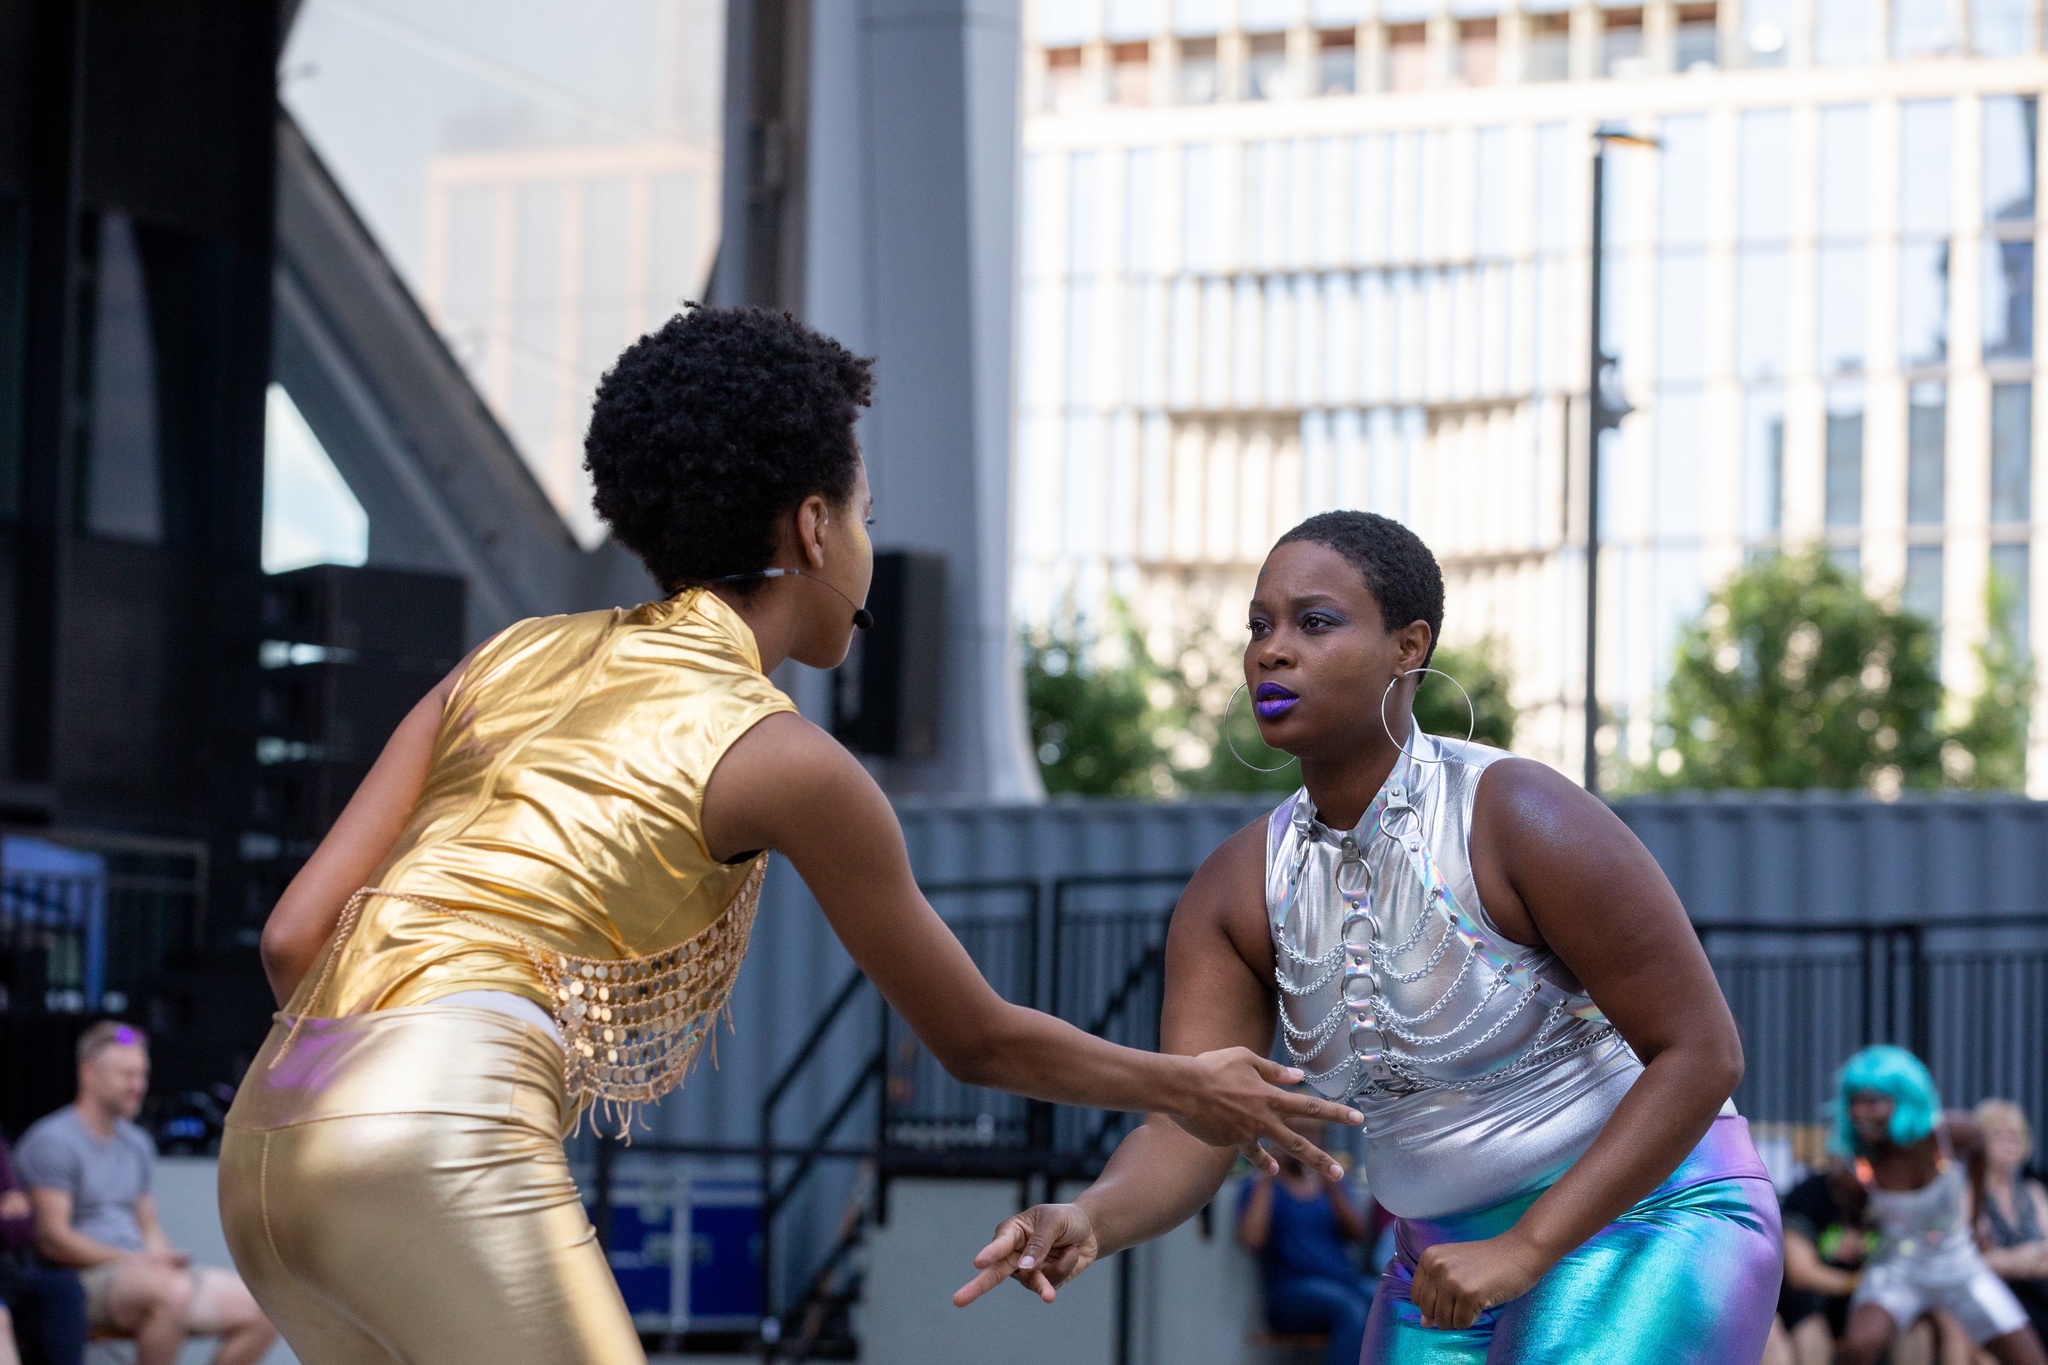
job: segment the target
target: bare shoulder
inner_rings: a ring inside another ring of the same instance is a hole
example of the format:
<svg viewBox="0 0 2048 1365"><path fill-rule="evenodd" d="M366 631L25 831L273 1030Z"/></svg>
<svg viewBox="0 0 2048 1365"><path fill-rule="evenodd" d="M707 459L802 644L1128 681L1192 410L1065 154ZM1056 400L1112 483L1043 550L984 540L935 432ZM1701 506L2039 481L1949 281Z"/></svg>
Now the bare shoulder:
<svg viewBox="0 0 2048 1365"><path fill-rule="evenodd" d="M1237 830L1206 858L1189 882L1173 915L1173 934L1180 939L1219 932L1232 942L1240 956L1271 958L1271 944L1265 921L1265 869L1267 817L1261 816Z"/></svg>
<svg viewBox="0 0 2048 1365"><path fill-rule="evenodd" d="M788 850L790 840L800 838L822 810L835 813L835 825L866 824L887 806L872 778L848 750L823 729L795 712L774 712L762 718L730 744L705 782L702 817L705 843L714 856L725 857L765 847Z"/></svg>
<svg viewBox="0 0 2048 1365"><path fill-rule="evenodd" d="M1582 836L1591 832L1626 833L1626 827L1607 805L1549 765L1526 758L1510 757L1495 761L1481 774L1476 800L1474 832L1503 835L1511 839L1555 840Z"/></svg>

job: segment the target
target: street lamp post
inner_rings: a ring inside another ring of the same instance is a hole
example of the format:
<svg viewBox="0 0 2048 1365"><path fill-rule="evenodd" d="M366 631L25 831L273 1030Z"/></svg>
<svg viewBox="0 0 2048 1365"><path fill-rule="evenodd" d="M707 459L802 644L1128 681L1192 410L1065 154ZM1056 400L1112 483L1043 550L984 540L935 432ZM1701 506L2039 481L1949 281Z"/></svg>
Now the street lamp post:
<svg viewBox="0 0 2048 1365"><path fill-rule="evenodd" d="M1597 652L1600 444L1602 432L1616 428L1631 409L1617 389L1610 399L1606 378L1616 359L1605 353L1602 323L1604 262L1604 181L1605 153L1609 142L1657 150L1661 145L1657 140L1606 127L1594 131L1591 176L1591 207L1589 361L1587 399L1587 454L1585 576L1586 595L1583 784L1590 793L1599 790L1599 759L1596 740L1601 723L1597 686Z"/></svg>

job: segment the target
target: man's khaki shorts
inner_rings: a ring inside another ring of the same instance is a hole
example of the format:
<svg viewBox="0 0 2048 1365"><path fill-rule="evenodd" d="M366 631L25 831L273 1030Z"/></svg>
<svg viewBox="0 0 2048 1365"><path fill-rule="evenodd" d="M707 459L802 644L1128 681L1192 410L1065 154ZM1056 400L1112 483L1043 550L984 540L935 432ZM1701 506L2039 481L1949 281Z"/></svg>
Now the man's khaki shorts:
<svg viewBox="0 0 2048 1365"><path fill-rule="evenodd" d="M79 1277L84 1290L88 1324L94 1331L108 1331L116 1326L112 1314L112 1292L114 1280L121 1263L118 1259L80 1270Z"/></svg>

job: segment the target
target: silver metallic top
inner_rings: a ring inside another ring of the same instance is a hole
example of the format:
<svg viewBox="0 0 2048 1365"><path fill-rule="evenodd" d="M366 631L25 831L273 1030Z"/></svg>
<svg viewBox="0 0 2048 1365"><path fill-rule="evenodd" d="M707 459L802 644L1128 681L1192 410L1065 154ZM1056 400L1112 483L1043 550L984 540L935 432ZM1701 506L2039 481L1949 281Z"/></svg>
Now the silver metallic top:
<svg viewBox="0 0 2048 1365"><path fill-rule="evenodd" d="M1353 1102L1366 1115L1367 1177L1376 1200L1400 1217L1430 1217L1487 1207L1555 1180L1591 1143L1643 1067L1562 962L1548 948L1519 945L1503 936L1482 907L1470 866L1468 843L1480 775L1503 751L1415 732L1409 749L1353 831L1333 831L1319 820L1305 787L1275 810L1267 825L1266 894L1287 1049L1320 1094Z"/></svg>
<svg viewBox="0 0 2048 1365"><path fill-rule="evenodd" d="M1904 1191L1886 1190L1876 1185L1868 1161L1857 1161L1857 1172L1867 1191L1869 1217L1879 1234L1879 1244L1871 1265L1888 1264L1903 1268L1914 1283L1928 1285L1957 1283L1986 1268L1972 1235L1968 1176L1964 1164L1953 1157L1945 1130L1939 1126L1935 1129L1942 1155L1935 1179L1919 1189Z"/></svg>

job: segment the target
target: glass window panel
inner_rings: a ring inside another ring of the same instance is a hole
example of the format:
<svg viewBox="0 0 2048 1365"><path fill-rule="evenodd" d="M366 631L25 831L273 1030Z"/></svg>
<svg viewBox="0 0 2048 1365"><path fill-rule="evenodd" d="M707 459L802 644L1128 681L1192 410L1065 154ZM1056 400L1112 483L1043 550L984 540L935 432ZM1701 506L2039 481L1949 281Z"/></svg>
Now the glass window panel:
<svg viewBox="0 0 2048 1365"><path fill-rule="evenodd" d="M1353 191L1353 249L1355 259L1362 263L1384 263L1387 259L1387 229L1389 210L1388 175L1389 171L1388 134L1361 135L1353 143L1354 168Z"/></svg>
<svg viewBox="0 0 2048 1365"><path fill-rule="evenodd" d="M1831 547L1828 552L1829 561L1853 579L1861 576L1861 562L1860 547L1855 545Z"/></svg>
<svg viewBox="0 0 2048 1365"><path fill-rule="evenodd" d="M1713 69L1719 65L1719 29L1716 6L1712 4L1680 5L1674 45L1674 68L1682 73Z"/></svg>
<svg viewBox="0 0 2048 1365"><path fill-rule="evenodd" d="M1788 236L1790 111L1778 109L1744 111L1740 126L1740 237L1745 241L1778 241Z"/></svg>
<svg viewBox="0 0 2048 1365"><path fill-rule="evenodd" d="M1315 208L1311 228L1314 242L1313 259L1318 264L1326 267L1344 264L1348 258L1348 245L1351 233L1351 167L1349 163L1350 142L1336 137L1324 137L1315 144L1315 164L1311 179Z"/></svg>
<svg viewBox="0 0 2048 1365"><path fill-rule="evenodd" d="M1817 367L1822 374L1861 370L1865 364L1867 272L1867 252L1860 243L1828 243L1819 248L1817 261L1818 299L1818 344Z"/></svg>
<svg viewBox="0 0 2048 1365"><path fill-rule="evenodd" d="M1991 222L2028 222L2035 216L2038 100L2033 96L1993 95L1983 101L1983 205L1985 218Z"/></svg>
<svg viewBox="0 0 2048 1365"><path fill-rule="evenodd" d="M1127 152L1124 203L1123 265L1126 272L1133 275L1153 274L1155 263L1154 243L1156 239L1157 225L1154 211L1157 152L1148 148Z"/></svg>
<svg viewBox="0 0 2048 1365"><path fill-rule="evenodd" d="M1950 203L1953 192L1953 150L1951 134L1951 103L1946 100L1907 101L1901 105L1900 223L1902 232L1910 236L1942 236L1950 231Z"/></svg>
<svg viewBox="0 0 2048 1365"><path fill-rule="evenodd" d="M1913 546L1908 548L1905 581L1901 597L1901 608L1934 624L1938 641L1942 616L1943 590L1942 548L1938 546Z"/></svg>
<svg viewBox="0 0 2048 1365"><path fill-rule="evenodd" d="M1572 193L1575 189L1570 139L1563 124L1546 124L1539 127L1537 134L1536 233L1538 251L1562 251L1572 245Z"/></svg>
<svg viewBox="0 0 2048 1365"><path fill-rule="evenodd" d="M1483 259L1506 255L1509 214L1507 201L1506 129L1497 127L1479 129L1475 136L1474 234L1475 254Z"/></svg>
<svg viewBox="0 0 2048 1365"><path fill-rule="evenodd" d="M1817 64L1825 66L1858 65L1869 63L1875 56L1872 41L1876 19L1875 0L1815 0L1814 58Z"/></svg>
<svg viewBox="0 0 2048 1365"><path fill-rule="evenodd" d="M2029 546L2024 543L2001 543L1991 547L1991 570L2004 601L2004 624L2020 658L2025 659L2031 655L2028 625L2030 593L2030 563Z"/></svg>
<svg viewBox="0 0 2048 1365"><path fill-rule="evenodd" d="M1497 82L1499 61L1499 26L1496 18L1462 19L1458 25L1455 57L1458 77L1464 84L1472 86L1488 86Z"/></svg>
<svg viewBox="0 0 2048 1365"><path fill-rule="evenodd" d="M1938 365L1946 361L1946 344L1949 248L1945 242L1905 242L1900 247L1901 268L1900 313L1901 361L1905 366Z"/></svg>
<svg viewBox="0 0 2048 1365"><path fill-rule="evenodd" d="M1973 49L1981 54L1991 56L2014 56L2023 54L2027 48L2027 0L1970 0Z"/></svg>
<svg viewBox="0 0 2048 1365"><path fill-rule="evenodd" d="M1743 379L1781 377L1787 372L1787 253L1784 247L1744 247L1738 256L1737 343L1737 370Z"/></svg>
<svg viewBox="0 0 2048 1365"><path fill-rule="evenodd" d="M1824 107L1820 112L1819 223L1822 237L1860 237L1868 231L1869 211L1869 180L1868 109L1865 105Z"/></svg>
<svg viewBox="0 0 2048 1365"><path fill-rule="evenodd" d="M1068 273L1073 276L1091 276L1100 268L1098 245L1100 240L1097 193L1099 156L1094 152L1079 152L1071 157L1069 167L1068 221Z"/></svg>
<svg viewBox="0 0 2048 1365"><path fill-rule="evenodd" d="M1984 354L1987 359L2020 360L2031 359L2034 288L2034 242L1986 239L1982 248L1983 284L1982 321Z"/></svg>
<svg viewBox="0 0 2048 1365"><path fill-rule="evenodd" d="M1219 32L1223 22L1224 0L1172 0L1172 21L1175 32L1182 35L1207 35Z"/></svg>
<svg viewBox="0 0 2048 1365"><path fill-rule="evenodd" d="M1708 219L1707 189L1709 182L1707 120L1705 115L1689 115L1666 118L1661 125L1662 154L1655 159L1661 181L1661 240L1666 247L1704 245Z"/></svg>
<svg viewBox="0 0 2048 1365"><path fill-rule="evenodd" d="M1568 78L1570 65L1569 17L1562 13L1532 13L1525 19L1524 64L1524 79L1531 82L1561 81Z"/></svg>
<svg viewBox="0 0 2048 1365"><path fill-rule="evenodd" d="M1347 96L1357 92L1357 49L1354 32L1346 30L1319 35L1317 56L1316 93L1325 96Z"/></svg>
<svg viewBox="0 0 2048 1365"><path fill-rule="evenodd" d="M1216 40L1212 38L1186 39L1179 44L1177 79L1177 99L1182 104L1203 104L1215 102L1220 95L1220 73Z"/></svg>
<svg viewBox="0 0 2048 1365"><path fill-rule="evenodd" d="M1792 39L1802 23L1803 0L1753 0L1743 6L1744 41L1748 51L1747 65L1759 67L1783 66L1788 59Z"/></svg>
<svg viewBox="0 0 2048 1365"><path fill-rule="evenodd" d="M1632 79L1645 73L1644 50L1644 31L1641 10L1609 12L1602 30L1600 51L1602 75L1613 78Z"/></svg>
<svg viewBox="0 0 2048 1365"><path fill-rule="evenodd" d="M1393 260L1403 262L1414 261L1419 253L1418 229L1425 207L1422 179L1424 133L1412 131L1397 134L1393 137L1391 170L1392 188L1389 205L1391 228L1390 253Z"/></svg>
<svg viewBox="0 0 2048 1365"><path fill-rule="evenodd" d="M1913 384L1909 391L1907 443L1907 523L1914 526L1940 526L1945 516L1946 385L1941 383Z"/></svg>
<svg viewBox="0 0 2048 1365"><path fill-rule="evenodd" d="M1892 51L1894 56L1903 58L1952 52L1960 46L1961 35L1951 0L1891 0L1892 16Z"/></svg>
<svg viewBox="0 0 2048 1365"><path fill-rule="evenodd" d="M1667 383L1696 383L1704 379L1704 345L1700 320L1705 311L1705 271L1703 255L1696 251L1666 252L1660 264L1657 305L1658 329L1658 367L1661 380Z"/></svg>
<svg viewBox="0 0 2048 1365"><path fill-rule="evenodd" d="M1994 384L1991 397L1991 519L1995 524L2031 523L2031 383Z"/></svg>
<svg viewBox="0 0 2048 1365"><path fill-rule="evenodd" d="M1824 523L1829 528L1853 528L1862 525L1864 442L1863 392L1860 385L1834 388L1828 395L1825 435Z"/></svg>
<svg viewBox="0 0 2048 1365"><path fill-rule="evenodd" d="M1183 268L1190 271L1205 271L1215 268L1213 230L1213 181L1214 148L1206 143L1182 147L1182 203L1181 207Z"/></svg>
<svg viewBox="0 0 2048 1365"><path fill-rule="evenodd" d="M1259 34L1250 39L1246 70L1246 96L1253 100L1271 100L1289 98L1293 93L1289 73L1285 34Z"/></svg>
<svg viewBox="0 0 2048 1365"><path fill-rule="evenodd" d="M1774 538L1781 528L1784 439L1784 397L1781 389L1770 387L1749 389L1744 399L1743 492L1744 536L1753 542Z"/></svg>
<svg viewBox="0 0 2048 1365"><path fill-rule="evenodd" d="M1704 401L1700 390L1689 388L1659 392L1658 399L1654 465L1652 477L1653 535L1661 539L1695 537L1699 534L1703 491L1701 464L1702 460Z"/></svg>

